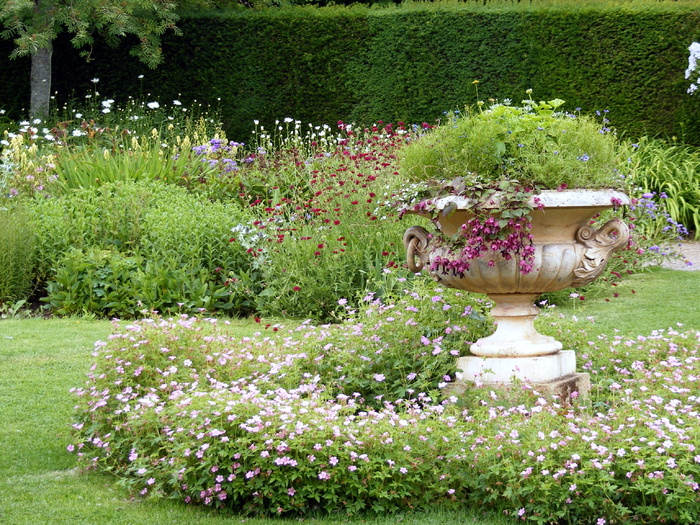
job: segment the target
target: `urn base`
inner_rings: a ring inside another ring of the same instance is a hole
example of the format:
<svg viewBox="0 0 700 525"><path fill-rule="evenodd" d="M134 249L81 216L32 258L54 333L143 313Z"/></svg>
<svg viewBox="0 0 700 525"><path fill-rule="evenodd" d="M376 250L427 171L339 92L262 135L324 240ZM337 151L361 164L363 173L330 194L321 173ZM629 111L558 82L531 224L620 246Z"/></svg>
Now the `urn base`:
<svg viewBox="0 0 700 525"><path fill-rule="evenodd" d="M458 380L470 382L493 383L507 384L517 381L537 383L550 381L576 373L576 358L574 350L565 350L555 354L529 357L487 357L471 356L461 357L457 359Z"/></svg>

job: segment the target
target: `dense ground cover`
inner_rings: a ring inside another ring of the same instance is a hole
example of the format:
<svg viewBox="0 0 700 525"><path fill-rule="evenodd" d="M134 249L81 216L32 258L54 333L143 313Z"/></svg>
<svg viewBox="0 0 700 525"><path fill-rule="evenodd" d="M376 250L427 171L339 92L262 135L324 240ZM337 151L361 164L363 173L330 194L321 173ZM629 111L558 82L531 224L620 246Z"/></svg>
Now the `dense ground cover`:
<svg viewBox="0 0 700 525"><path fill-rule="evenodd" d="M268 525L288 521L280 518L268 519L218 514L207 509L184 505L172 500L135 498L110 474L80 470L76 465L75 456L66 453L66 448L72 441L70 426L75 399L68 393L69 389L83 382L91 361L94 341L106 339L112 329L110 322L80 318L26 319L7 319L0 321L0 443L5 461L0 462L0 488L5 499L0 512L0 521L17 525L95 523L110 525L149 525L154 523L219 524L237 522L252 525ZM335 523L364 523L369 525L470 523L476 525L497 525L506 522L497 518L481 519L479 513L434 510L434 512L372 518L307 518L302 522L323 525ZM261 331L261 325L252 321L230 323L229 329L240 338ZM288 522L300 523L296 518Z"/></svg>

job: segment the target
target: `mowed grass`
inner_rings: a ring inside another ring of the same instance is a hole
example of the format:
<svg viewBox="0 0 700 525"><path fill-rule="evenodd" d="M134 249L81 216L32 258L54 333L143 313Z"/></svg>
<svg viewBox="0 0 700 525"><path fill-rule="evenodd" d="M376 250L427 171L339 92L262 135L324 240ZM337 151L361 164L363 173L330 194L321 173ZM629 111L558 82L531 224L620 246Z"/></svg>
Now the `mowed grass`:
<svg viewBox="0 0 700 525"><path fill-rule="evenodd" d="M660 269L653 269L627 277L619 284L592 300L567 297L559 301L555 309L547 310L546 318L557 317L561 313L568 317L574 315L580 319L591 317L593 322L586 329L592 335L603 334L629 336L650 334L652 330L678 329L680 324L686 329L700 329L700 271L680 271ZM545 322L544 316L539 322Z"/></svg>
<svg viewBox="0 0 700 525"><path fill-rule="evenodd" d="M77 470L75 457L66 451L70 438L71 413L74 401L68 390L82 384L91 364L94 341L106 339L111 330L110 322L84 319L50 319L33 318L0 320L0 495L0 524L93 524L97 525L126 524L215 524L244 523L259 525L287 522L324 524L337 523L378 525L399 524L453 524L498 525L512 522L498 516L483 516L476 512L449 512L436 509L426 513L410 513L393 516L348 518L341 516L295 519L260 519L214 512L209 509L186 506L174 500L143 500L133 497L119 485L116 478L107 474ZM679 322L687 329L700 329L700 272L655 270L630 277L614 290L620 295L615 298L609 295L583 301L568 298L555 309L547 310L546 317L563 315L594 319L585 327L589 334L645 335L656 329L676 328ZM249 336L264 329L267 319L261 324L245 320L231 322L230 329L240 336Z"/></svg>

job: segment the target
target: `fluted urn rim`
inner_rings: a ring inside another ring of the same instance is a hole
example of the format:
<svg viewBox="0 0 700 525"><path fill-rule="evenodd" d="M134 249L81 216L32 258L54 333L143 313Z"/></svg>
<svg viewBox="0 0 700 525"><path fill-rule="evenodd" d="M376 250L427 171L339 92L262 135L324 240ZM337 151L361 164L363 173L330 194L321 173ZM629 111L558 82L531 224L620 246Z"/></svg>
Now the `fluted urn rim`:
<svg viewBox="0 0 700 525"><path fill-rule="evenodd" d="M630 203L628 195L619 190L607 189L568 189L564 190L543 190L531 196L527 203L534 208L541 206L548 208L587 207L611 207L615 205L626 205ZM497 209L500 203L497 194L488 202L484 203L476 199L459 195L450 195L430 200L435 208L439 211L454 203L460 210L468 210L479 204L482 209ZM408 213L423 215L425 211L417 211L407 210Z"/></svg>

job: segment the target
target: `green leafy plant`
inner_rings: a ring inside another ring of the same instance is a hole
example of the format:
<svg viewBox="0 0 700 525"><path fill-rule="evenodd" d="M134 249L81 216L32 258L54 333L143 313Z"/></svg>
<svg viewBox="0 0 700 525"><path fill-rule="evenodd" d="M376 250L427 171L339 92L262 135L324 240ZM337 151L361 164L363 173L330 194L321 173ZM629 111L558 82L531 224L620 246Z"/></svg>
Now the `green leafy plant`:
<svg viewBox="0 0 700 525"><path fill-rule="evenodd" d="M246 315L252 311L251 298L259 289L259 284L247 278L241 287L242 276L250 275L252 257L239 243L233 242L232 228L251 219L247 212L234 204L206 201L188 193L185 189L158 181L107 183L99 187L73 191L60 197L34 201L33 214L43 224L36 237L40 252L34 272L38 282L48 281L47 301L51 309L60 314L83 312L122 317L134 317L143 309L163 311L198 311L202 308L221 308L231 314Z"/></svg>
<svg viewBox="0 0 700 525"><path fill-rule="evenodd" d="M621 187L623 183L619 172L620 150L617 138L604 118L602 123L587 116L560 110L565 101L558 99L536 102L530 97L520 106L513 106L502 103L485 108L479 105L477 110L469 109L464 114L454 113L424 137L402 150L400 157L402 173L411 181L449 181L462 176L469 185L478 183L487 184L505 180L517 183L524 188L552 189L563 188L600 188Z"/></svg>
<svg viewBox="0 0 700 525"><path fill-rule="evenodd" d="M700 239L700 180L697 175L700 165L700 155L696 148L682 144L670 143L657 139L642 138L634 147L630 156L630 170L634 184L640 187L645 194L654 194L664 201L666 209L674 222L683 224L687 230L694 230L694 239Z"/></svg>
<svg viewBox="0 0 700 525"><path fill-rule="evenodd" d="M74 248L67 253L61 262L54 277L47 283L47 296L44 300L57 315L73 315L96 314L112 317L132 317L138 313L139 309L133 296L133 288L130 284L134 273L138 270L141 260L135 257L127 257L114 250L104 250L92 247L85 250Z"/></svg>
<svg viewBox="0 0 700 525"><path fill-rule="evenodd" d="M7 303L11 305L28 298L34 287L32 269L35 258L35 224L25 203L6 200L0 200L0 264L0 304Z"/></svg>

